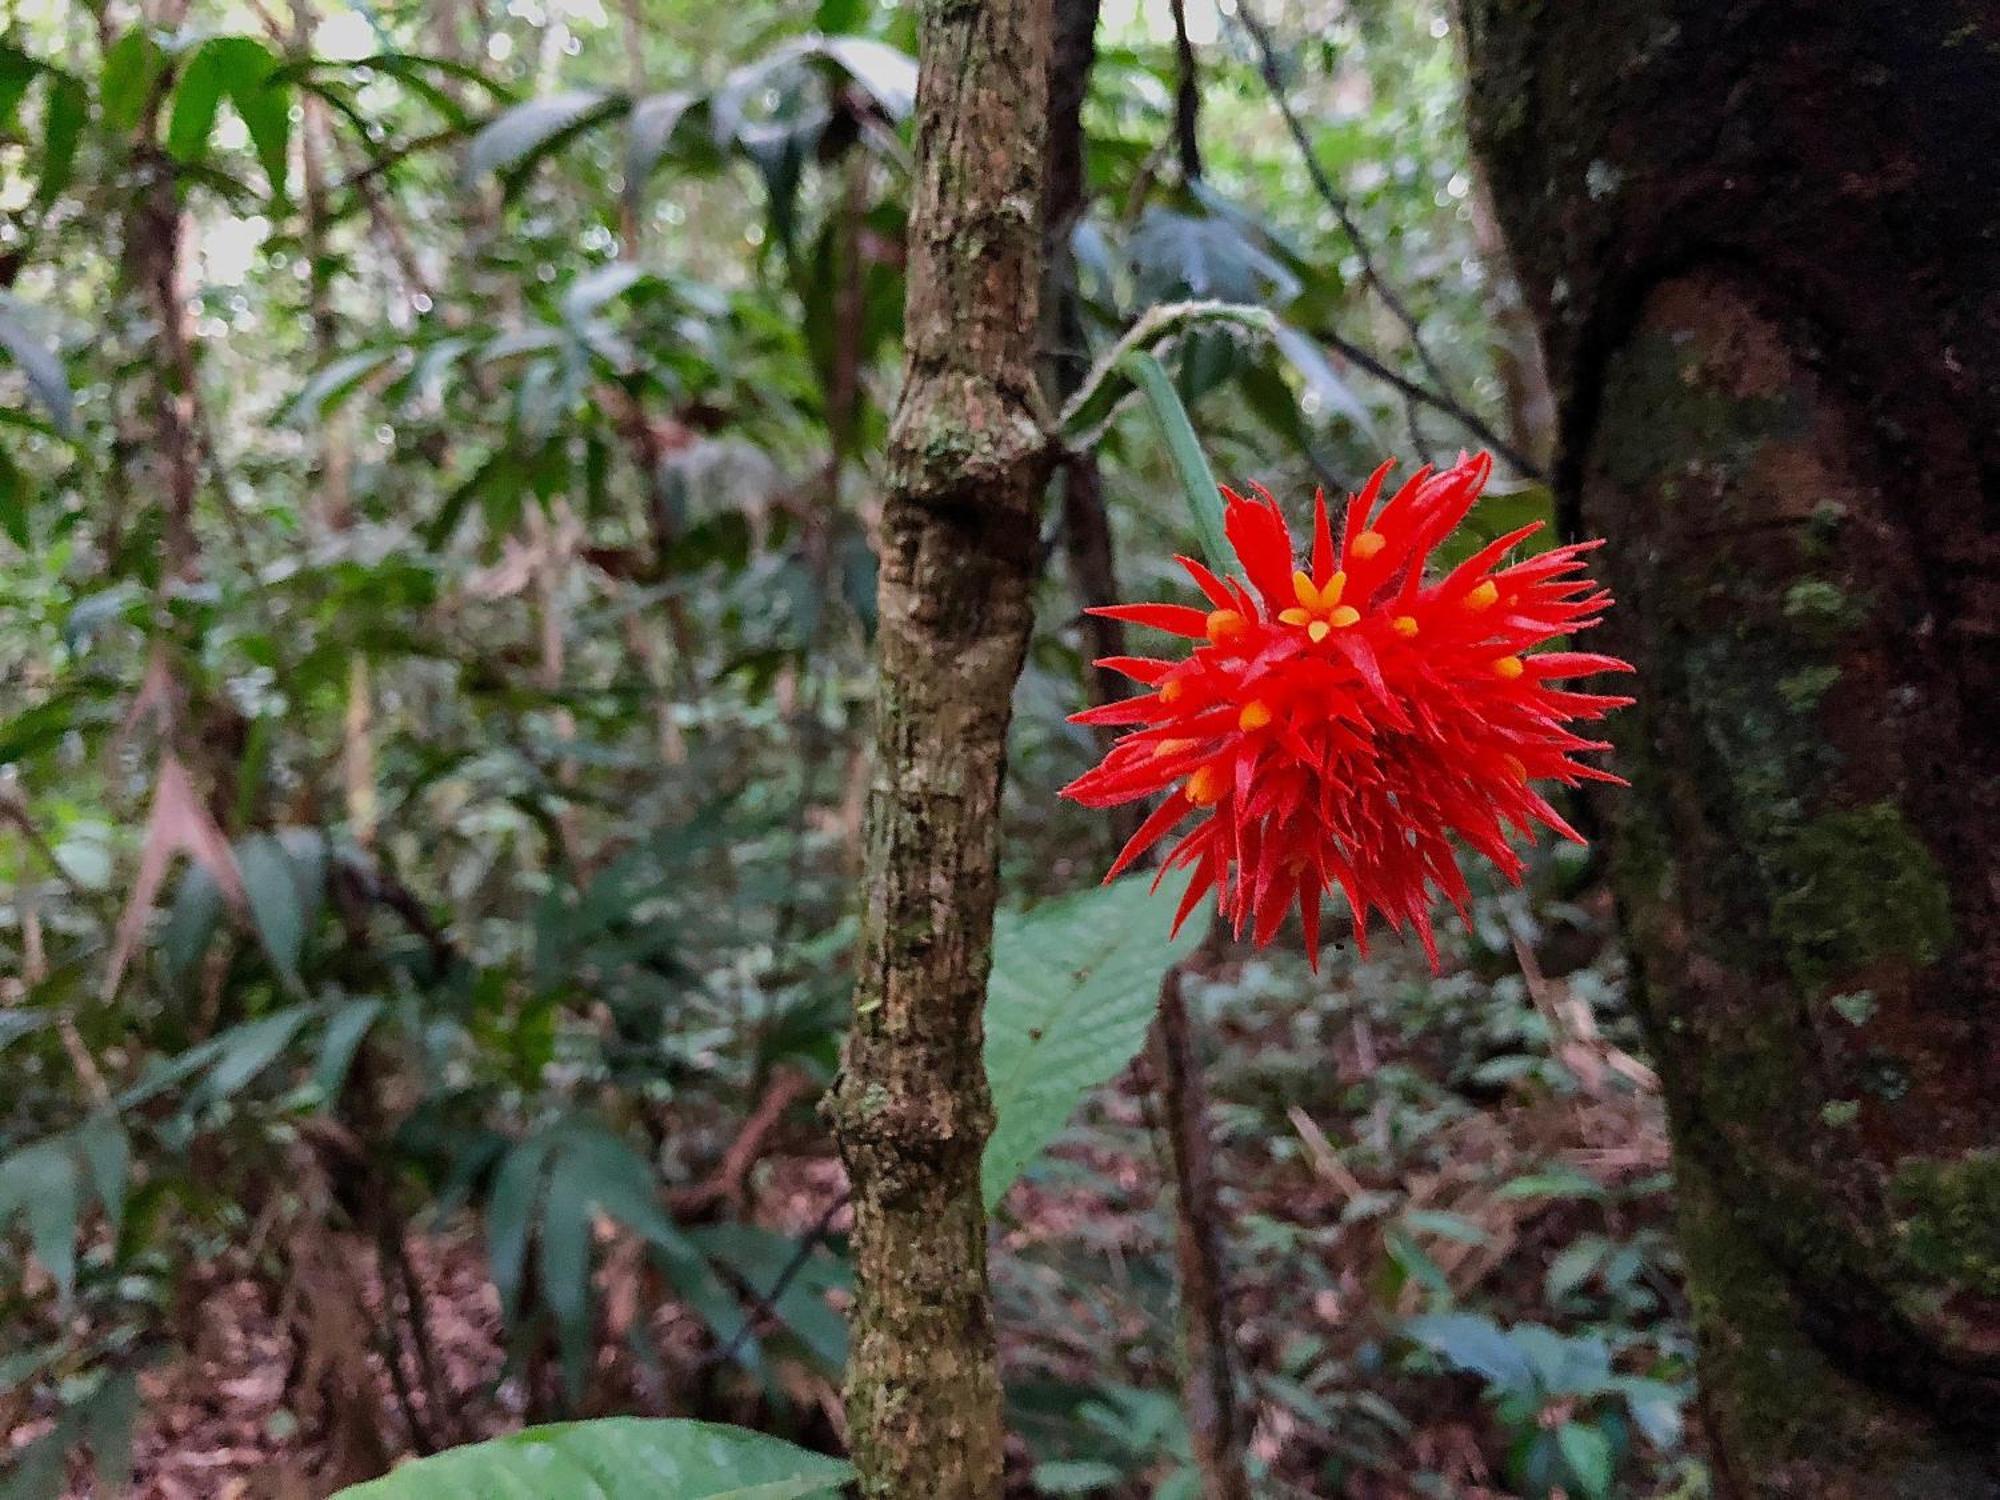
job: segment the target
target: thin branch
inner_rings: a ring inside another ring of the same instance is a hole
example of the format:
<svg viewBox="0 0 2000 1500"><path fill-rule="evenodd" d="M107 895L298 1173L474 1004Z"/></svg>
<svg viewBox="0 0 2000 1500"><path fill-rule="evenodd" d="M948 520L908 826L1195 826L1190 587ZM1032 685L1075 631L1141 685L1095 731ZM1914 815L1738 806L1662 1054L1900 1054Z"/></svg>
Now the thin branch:
<svg viewBox="0 0 2000 1500"><path fill-rule="evenodd" d="M1412 349L1430 382L1427 386L1394 374L1382 361L1337 336L1321 333L1321 337L1359 365L1391 385L1410 402L1418 402L1453 417L1524 476L1544 479L1544 471L1513 444L1501 439L1457 394L1423 337L1419 321L1404 298L1383 274L1374 247L1357 219L1351 203L1328 176L1286 92L1271 31L1246 3L1236 7L1233 18L1250 38L1258 54L1260 74L1300 154L1316 192L1332 212L1357 254L1364 279L1408 334Z"/></svg>
<svg viewBox="0 0 2000 1500"><path fill-rule="evenodd" d="M1184 183L1192 183L1203 175L1199 138L1200 86L1196 56L1188 30L1185 0L1169 0L1175 35L1177 67L1177 81L1175 105L1175 137L1179 169Z"/></svg>
<svg viewBox="0 0 2000 1500"><path fill-rule="evenodd" d="M775 1315L776 1305L831 1231L834 1221L849 1204L850 1194L843 1192L832 1201L800 1241L768 1291L761 1293L752 1290L752 1306L732 1337L712 1353L704 1363L714 1365L723 1364L733 1358L749 1336L753 1324L760 1318Z"/></svg>
<svg viewBox="0 0 2000 1500"><path fill-rule="evenodd" d="M1525 477L1540 480L1548 478L1545 470L1513 443L1499 434L1486 420L1454 399L1400 374L1375 355L1339 334L1325 329L1314 329L1309 335L1326 344L1352 363L1397 391L1409 400L1448 415Z"/></svg>

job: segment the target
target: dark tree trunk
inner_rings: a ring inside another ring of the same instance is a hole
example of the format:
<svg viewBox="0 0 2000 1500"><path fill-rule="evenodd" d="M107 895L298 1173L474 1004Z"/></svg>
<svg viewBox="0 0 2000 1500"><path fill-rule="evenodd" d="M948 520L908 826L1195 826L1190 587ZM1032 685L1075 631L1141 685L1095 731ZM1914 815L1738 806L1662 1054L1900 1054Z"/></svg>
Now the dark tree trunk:
<svg viewBox="0 0 2000 1500"><path fill-rule="evenodd" d="M996 888L996 831L1011 694L1026 647L1046 446L1035 370L1049 21L1047 0L950 0L921 7L915 186L910 219L905 384L890 436L889 491L881 520L876 761L868 811L866 903L853 1024L831 1112L853 1186L858 1285L847 1396L849 1436L865 1496L919 1500L992 1500L1001 1488L1003 1432L978 1171L992 1115L982 1058L982 1017Z"/></svg>
<svg viewBox="0 0 2000 1500"><path fill-rule="evenodd" d="M2000 552L1994 526L2000 479L2000 9L1966 0L1573 3L1470 0L1471 112L1500 213L1539 318L1560 408L1559 496L1571 522L1609 538L1603 570L1621 599L1604 642L1638 664L1640 704L1618 723L1619 763L1634 789L1602 801L1640 997L1667 1086L1702 1364L1703 1402L1726 1491L1740 1496L1968 1500L2000 1494L2000 896L1993 852L2000 839Z"/></svg>

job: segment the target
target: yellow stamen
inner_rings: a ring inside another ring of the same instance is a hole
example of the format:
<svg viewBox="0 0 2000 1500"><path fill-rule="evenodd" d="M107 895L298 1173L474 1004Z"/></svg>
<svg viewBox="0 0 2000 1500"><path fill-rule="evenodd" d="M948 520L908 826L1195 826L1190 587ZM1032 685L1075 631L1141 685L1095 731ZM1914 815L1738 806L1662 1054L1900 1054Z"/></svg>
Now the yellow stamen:
<svg viewBox="0 0 2000 1500"><path fill-rule="evenodd" d="M1481 583L1465 596L1465 605L1469 610L1480 611L1489 608L1498 600L1499 592L1497 585L1489 579Z"/></svg>
<svg viewBox="0 0 2000 1500"><path fill-rule="evenodd" d="M1213 643L1218 644L1242 634L1247 627L1247 622L1240 612L1230 609L1217 609L1208 614L1206 622L1207 637Z"/></svg>
<svg viewBox="0 0 2000 1500"><path fill-rule="evenodd" d="M1404 615L1396 618L1393 622L1392 627L1396 634L1405 638L1413 638L1419 634L1419 622L1412 616Z"/></svg>
<svg viewBox="0 0 2000 1500"><path fill-rule="evenodd" d="M1273 720L1273 710L1261 700L1253 700L1243 706L1239 716L1239 729L1246 732L1256 731L1269 725Z"/></svg>
<svg viewBox="0 0 2000 1500"><path fill-rule="evenodd" d="M1373 530L1364 530L1355 539L1350 548L1351 555L1359 560L1368 560L1380 554L1387 545L1387 540L1384 535Z"/></svg>
<svg viewBox="0 0 2000 1500"><path fill-rule="evenodd" d="M1493 672L1502 679L1511 680L1520 678L1525 670L1524 664L1519 656L1507 656L1493 661Z"/></svg>
<svg viewBox="0 0 2000 1500"><path fill-rule="evenodd" d="M1353 607L1342 605L1332 611L1329 620L1333 628L1342 629L1350 627L1359 621L1361 613Z"/></svg>
<svg viewBox="0 0 2000 1500"><path fill-rule="evenodd" d="M1165 739L1155 743L1152 753L1154 758L1164 758L1182 753L1194 747L1196 741L1189 739Z"/></svg>
<svg viewBox="0 0 2000 1500"><path fill-rule="evenodd" d="M1185 689L1184 684L1180 679L1166 681L1158 690L1158 698L1162 704L1171 705L1179 701L1184 695Z"/></svg>
<svg viewBox="0 0 2000 1500"><path fill-rule="evenodd" d="M1308 611L1316 611L1322 607L1320 593L1309 574L1302 570L1295 570L1293 577L1295 594L1300 605Z"/></svg>
<svg viewBox="0 0 2000 1500"><path fill-rule="evenodd" d="M1329 607L1339 604L1347 579L1345 571L1335 571L1321 591L1322 607Z"/></svg>
<svg viewBox="0 0 2000 1500"><path fill-rule="evenodd" d="M1313 619L1306 629L1310 641L1316 644L1324 640L1330 633L1332 626L1324 619Z"/></svg>
<svg viewBox="0 0 2000 1500"><path fill-rule="evenodd" d="M1225 793L1224 775L1212 763L1199 767L1188 779L1183 790L1189 802L1197 806L1209 806L1219 801Z"/></svg>
<svg viewBox="0 0 2000 1500"><path fill-rule="evenodd" d="M1311 612L1303 608L1290 608L1281 612L1279 619L1281 623L1296 626L1306 625L1312 618Z"/></svg>

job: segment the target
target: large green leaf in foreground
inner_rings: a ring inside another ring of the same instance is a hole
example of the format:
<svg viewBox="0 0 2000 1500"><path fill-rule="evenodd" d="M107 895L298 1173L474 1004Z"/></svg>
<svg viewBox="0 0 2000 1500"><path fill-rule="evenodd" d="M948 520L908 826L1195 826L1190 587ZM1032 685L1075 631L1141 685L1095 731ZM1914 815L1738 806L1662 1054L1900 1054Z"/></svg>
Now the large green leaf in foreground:
<svg viewBox="0 0 2000 1500"><path fill-rule="evenodd" d="M1086 1092L1118 1074L1138 1051L1156 1009L1159 986L1165 968L1195 946L1203 919L1192 920L1170 941L1175 892L1151 892L1151 875L1141 875L1041 905L1023 916L1003 913L996 923L994 961L987 999L985 1060L997 1118L983 1161L983 1193L989 1208L998 1201L1036 1155L1062 1130Z"/></svg>
<svg viewBox="0 0 2000 1500"><path fill-rule="evenodd" d="M850 1465L746 1429L696 1421L613 1418L539 1427L407 1464L385 1477L341 1491L335 1500L631 1500L641 1496L670 1500L800 1500L837 1494L851 1475Z"/></svg>

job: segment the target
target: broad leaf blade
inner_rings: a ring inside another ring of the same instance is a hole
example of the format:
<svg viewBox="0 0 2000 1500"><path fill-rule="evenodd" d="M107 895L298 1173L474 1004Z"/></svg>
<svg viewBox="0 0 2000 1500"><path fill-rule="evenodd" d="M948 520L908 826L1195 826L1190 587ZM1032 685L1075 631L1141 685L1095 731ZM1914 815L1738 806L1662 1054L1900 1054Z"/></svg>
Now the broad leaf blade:
<svg viewBox="0 0 2000 1500"><path fill-rule="evenodd" d="M1199 935L1191 925L1173 940L1168 935L1175 902L1150 890L1151 877L1140 876L1046 904L1023 916L1003 915L996 924L994 965L988 992L985 1057L997 1120L983 1160L983 1187L991 1207L1065 1124L1086 1092L1118 1074L1138 1050L1156 1009L1159 982L1166 966L1194 947Z"/></svg>
<svg viewBox="0 0 2000 1500"><path fill-rule="evenodd" d="M546 1426L406 1464L388 1476L339 1492L338 1500L433 1500L446 1496L479 1496L491 1500L608 1500L637 1495L673 1496L675 1500L805 1500L837 1493L851 1475L850 1465L749 1430L698 1421L615 1418Z"/></svg>

